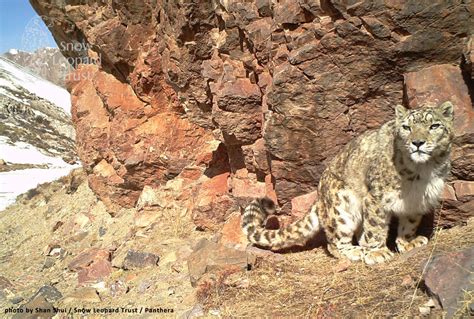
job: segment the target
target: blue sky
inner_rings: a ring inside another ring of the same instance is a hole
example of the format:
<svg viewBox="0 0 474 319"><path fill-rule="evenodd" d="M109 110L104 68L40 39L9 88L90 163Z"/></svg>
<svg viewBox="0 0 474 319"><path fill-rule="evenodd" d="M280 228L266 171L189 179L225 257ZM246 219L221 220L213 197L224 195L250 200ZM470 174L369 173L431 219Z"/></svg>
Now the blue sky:
<svg viewBox="0 0 474 319"><path fill-rule="evenodd" d="M28 51L33 51L40 47L48 46L53 47L57 46L52 37L49 31L31 6L28 0L0 0L0 54L5 52L12 48Z"/></svg>

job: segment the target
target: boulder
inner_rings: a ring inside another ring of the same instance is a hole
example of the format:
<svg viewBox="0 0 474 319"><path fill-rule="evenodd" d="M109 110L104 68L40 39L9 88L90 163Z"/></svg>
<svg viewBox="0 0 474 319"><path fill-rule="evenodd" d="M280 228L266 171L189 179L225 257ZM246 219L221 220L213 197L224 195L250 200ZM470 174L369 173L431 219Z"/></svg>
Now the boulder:
<svg viewBox="0 0 474 319"><path fill-rule="evenodd" d="M81 285L88 283L101 281L107 277L108 277L112 270L112 267L110 259L110 253L108 250L92 248L82 252L71 261L68 265L68 270L74 271L78 273L78 284Z"/></svg>
<svg viewBox="0 0 474 319"><path fill-rule="evenodd" d="M442 307L446 312L446 318L453 318L455 314L459 317L469 316L469 313L463 313L465 310L463 303L468 301L468 292L474 290L474 278L473 274L474 256L474 248L469 248L462 251L447 253L441 255L435 256L424 265L424 273L423 280L430 294L437 298Z"/></svg>
<svg viewBox="0 0 474 319"><path fill-rule="evenodd" d="M233 273L233 272L246 270L253 266L255 262L255 257L248 254L244 251L231 248L225 246L214 242L203 239L196 246L193 252L188 259L188 269L190 276L191 284L195 287L204 274L213 272L229 274Z"/></svg>
<svg viewBox="0 0 474 319"><path fill-rule="evenodd" d="M197 186L197 190L195 194L194 205L192 216L193 221L198 227L202 229L217 230L219 226L232 211L235 202L232 200L228 191L228 183L229 173L222 173L224 174L217 175Z"/></svg>
<svg viewBox="0 0 474 319"><path fill-rule="evenodd" d="M441 209L436 211L436 215L434 219L439 221L441 227L450 227L458 225L465 225L468 219L474 217L474 182L470 181L457 180L448 184L445 190L442 202Z"/></svg>

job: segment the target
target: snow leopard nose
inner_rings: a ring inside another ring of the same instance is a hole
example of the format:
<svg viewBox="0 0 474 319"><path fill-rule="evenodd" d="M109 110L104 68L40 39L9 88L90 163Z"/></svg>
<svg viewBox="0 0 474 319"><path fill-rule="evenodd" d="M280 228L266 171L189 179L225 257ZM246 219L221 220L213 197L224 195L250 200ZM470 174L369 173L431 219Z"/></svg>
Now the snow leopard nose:
<svg viewBox="0 0 474 319"><path fill-rule="evenodd" d="M412 141L412 144L416 146L418 148L420 148L424 143L425 145L425 141L421 140L416 140Z"/></svg>

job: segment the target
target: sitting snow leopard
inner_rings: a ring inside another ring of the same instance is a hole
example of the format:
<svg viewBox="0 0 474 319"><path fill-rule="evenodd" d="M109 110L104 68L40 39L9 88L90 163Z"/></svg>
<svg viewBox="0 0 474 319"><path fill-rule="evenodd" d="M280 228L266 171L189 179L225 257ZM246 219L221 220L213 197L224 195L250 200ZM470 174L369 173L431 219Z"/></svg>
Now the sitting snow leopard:
<svg viewBox="0 0 474 319"><path fill-rule="evenodd" d="M416 235L416 231L423 215L437 205L444 186L444 181L450 171L450 153L453 136L453 106L451 102L446 102L436 107L408 110L400 105L396 106L396 118L386 123L377 130L368 131L348 143L331 161L321 176L318 191L319 197L305 217L279 230L268 230L263 227L267 216L275 211L274 203L268 198L255 199L245 210L242 219L242 228L251 243L277 250L304 243L322 228L326 231L329 252L336 257L347 258L354 261L361 260L368 264L382 263L388 260L394 255L386 246L389 222L393 214L399 218L398 232L396 242L399 253L427 244L428 238ZM354 235L358 242L358 246L353 244Z"/></svg>

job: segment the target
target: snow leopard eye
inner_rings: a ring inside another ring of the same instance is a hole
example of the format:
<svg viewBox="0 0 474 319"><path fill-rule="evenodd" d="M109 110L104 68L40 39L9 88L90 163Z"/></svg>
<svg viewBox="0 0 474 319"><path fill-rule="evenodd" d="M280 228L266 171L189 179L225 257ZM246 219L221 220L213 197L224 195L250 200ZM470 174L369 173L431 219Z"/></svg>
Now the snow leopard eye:
<svg viewBox="0 0 474 319"><path fill-rule="evenodd" d="M434 130L440 127L441 125L438 123L434 123L436 124L432 124L430 127L430 130Z"/></svg>
<svg viewBox="0 0 474 319"><path fill-rule="evenodd" d="M410 126L406 125L402 125L402 127L404 130L411 131L411 130Z"/></svg>

